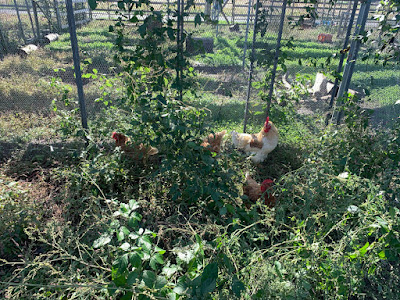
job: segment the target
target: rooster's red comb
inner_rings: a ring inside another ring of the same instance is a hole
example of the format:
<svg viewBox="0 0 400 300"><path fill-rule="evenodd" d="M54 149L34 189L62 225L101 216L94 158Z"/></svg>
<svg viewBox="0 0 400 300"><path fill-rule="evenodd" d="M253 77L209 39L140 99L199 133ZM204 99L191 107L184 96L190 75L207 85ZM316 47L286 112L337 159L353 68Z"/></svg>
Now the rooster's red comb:
<svg viewBox="0 0 400 300"><path fill-rule="evenodd" d="M273 180L269 179L267 179L263 181L261 185L261 191L264 192L268 189L272 187L273 183Z"/></svg>
<svg viewBox="0 0 400 300"><path fill-rule="evenodd" d="M269 115L266 119L264 126L266 126L264 127L268 126L269 122Z"/></svg>
<svg viewBox="0 0 400 300"><path fill-rule="evenodd" d="M117 135L118 133L114 131L112 134L112 138L115 139L117 138Z"/></svg>

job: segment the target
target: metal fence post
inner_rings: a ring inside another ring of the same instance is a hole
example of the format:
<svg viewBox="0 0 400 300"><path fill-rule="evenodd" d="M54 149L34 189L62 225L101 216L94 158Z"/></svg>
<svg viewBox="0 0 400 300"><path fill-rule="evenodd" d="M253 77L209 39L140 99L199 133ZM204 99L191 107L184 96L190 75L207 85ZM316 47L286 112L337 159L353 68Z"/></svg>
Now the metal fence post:
<svg viewBox="0 0 400 300"><path fill-rule="evenodd" d="M59 4L57 0L54 1L54 6L57 22L58 29L58 33L61 33L62 31L62 24L59 8Z"/></svg>
<svg viewBox="0 0 400 300"><path fill-rule="evenodd" d="M358 0L354 0L354 2L349 22L345 39L343 45L343 49L347 49L346 48L348 44L351 33L356 12L358 4ZM336 78L334 83L334 87L333 87L330 101L329 105L329 109L333 108L334 99L335 99L338 88L339 79L337 78ZM347 55L343 52L340 57L340 59L337 70L337 74L341 73L345 55Z"/></svg>
<svg viewBox="0 0 400 300"><path fill-rule="evenodd" d="M246 102L245 108L244 123L243 132L245 133L246 131L248 115L249 107L249 102L251 90L251 85L252 81L254 64L255 56L255 46L257 31L258 12L259 10L259 1L261 0L257 0L256 4L256 8L254 22L253 32L252 47L252 51L250 59L250 67L249 71L248 84Z"/></svg>
<svg viewBox="0 0 400 300"><path fill-rule="evenodd" d="M266 115L269 116L269 114L274 86L276 74L277 67L280 53L281 42L284 24L285 16L286 16L287 0L284 0L282 4L281 19L280 18L279 30L278 34L276 47L274 59L274 63L271 75L271 79L267 101L267 104Z"/></svg>
<svg viewBox="0 0 400 300"><path fill-rule="evenodd" d="M177 21L177 64L176 62L177 72L176 77L178 90L179 94L179 99L181 102L183 97L182 80L182 76L183 68L182 64L183 58L183 24L184 4L184 0L178 0L177 3L177 12L178 16Z"/></svg>
<svg viewBox="0 0 400 300"><path fill-rule="evenodd" d="M35 39L39 38L38 37L37 38L36 33L35 31L33 22L30 10L29 5L27 0L25 0L25 3L26 7L30 22L32 28L32 32Z"/></svg>
<svg viewBox="0 0 400 300"><path fill-rule="evenodd" d="M354 35L356 38L352 41L345 68L343 74L343 78L339 88L338 95L338 99L336 109L341 105L343 101L341 99L348 90L354 70L355 65L359 49L361 44L361 39L357 38L364 30L370 7L371 0L364 0L361 5ZM341 119L344 111L340 110L337 119L337 124L340 124Z"/></svg>
<svg viewBox="0 0 400 300"><path fill-rule="evenodd" d="M14 0L14 5L16 10L19 26L20 31L22 39L24 40L24 44L28 43L27 42L24 32L22 22L20 17L19 10L16 0Z"/></svg>
<svg viewBox="0 0 400 300"><path fill-rule="evenodd" d="M72 0L66 0L67 16L69 28L71 44L72 49L73 53L74 67L76 78L76 82L78 93L78 97L81 115L82 126L84 129L88 129L86 108L83 90L83 84L81 75L79 54L77 37L76 34L76 28L75 24L74 13L72 5Z"/></svg>
<svg viewBox="0 0 400 300"><path fill-rule="evenodd" d="M248 0L248 8L247 19L245 35L244 47L243 52L244 52L243 57L243 61L242 66L244 69L245 65L246 55L247 47L248 35L249 31L250 17L251 8L252 0Z"/></svg>
<svg viewBox="0 0 400 300"><path fill-rule="evenodd" d="M37 38L40 39L40 27L38 17L37 8L37 4L36 2L32 0L32 5L34 16L36 26Z"/></svg>
<svg viewBox="0 0 400 300"><path fill-rule="evenodd" d="M1 58L6 54L9 52L6 38L3 33L3 30L0 22L0 46L1 46L0 50L2 49L4 50L0 51L0 57Z"/></svg>

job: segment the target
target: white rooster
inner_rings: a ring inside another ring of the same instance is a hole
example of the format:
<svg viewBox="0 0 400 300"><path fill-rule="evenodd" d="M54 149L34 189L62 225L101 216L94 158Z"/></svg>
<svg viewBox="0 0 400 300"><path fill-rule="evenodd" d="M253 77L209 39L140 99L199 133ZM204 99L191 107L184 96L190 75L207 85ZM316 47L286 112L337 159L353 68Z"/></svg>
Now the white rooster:
<svg viewBox="0 0 400 300"><path fill-rule="evenodd" d="M273 151L276 147L278 143L279 138L279 134L277 129L273 123L269 121L269 117L267 117L266 121L262 130L258 134L254 134L238 133L234 131L231 132L232 137L232 141L235 147L251 155L250 159L256 163L260 163L264 161L267 157L269 153Z"/></svg>

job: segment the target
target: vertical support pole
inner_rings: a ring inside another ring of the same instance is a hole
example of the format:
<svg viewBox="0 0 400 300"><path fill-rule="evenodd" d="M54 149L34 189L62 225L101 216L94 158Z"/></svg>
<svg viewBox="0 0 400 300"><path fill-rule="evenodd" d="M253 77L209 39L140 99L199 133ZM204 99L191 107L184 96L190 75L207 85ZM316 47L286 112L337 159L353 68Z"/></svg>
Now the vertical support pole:
<svg viewBox="0 0 400 300"><path fill-rule="evenodd" d="M19 10L16 0L14 0L14 5L16 10L19 26L20 31L22 39L24 40L24 44L28 43L27 42L24 32L23 27L20 16L19 11Z"/></svg>
<svg viewBox="0 0 400 300"><path fill-rule="evenodd" d="M251 90L251 85L253 76L253 72L255 57L255 45L257 33L257 26L259 7L259 1L261 0L257 0L256 3L256 7L254 23L253 30L252 48L252 52L250 58L250 66L248 80L248 84L246 102L245 108L244 123L243 132L245 133L246 131L248 115L249 107L249 102Z"/></svg>
<svg viewBox="0 0 400 300"><path fill-rule="evenodd" d="M83 90L82 75L81 77L80 62L78 44L76 33L76 29L73 9L72 4L72 0L66 0L67 15L70 35L71 45L73 53L74 67L76 78L75 77L78 93L78 97L81 115L82 127L87 130L88 129L87 118L86 108Z"/></svg>
<svg viewBox="0 0 400 300"><path fill-rule="evenodd" d="M232 23L234 26L235 22L235 0L232 0Z"/></svg>
<svg viewBox="0 0 400 300"><path fill-rule="evenodd" d="M60 12L59 8L59 4L57 0L55 0L54 3L56 15L58 29L58 33L61 34L62 30L62 24Z"/></svg>
<svg viewBox="0 0 400 300"><path fill-rule="evenodd" d="M274 59L274 63L271 75L271 80L269 88L269 91L267 99L267 103L266 116L269 116L269 113L272 99L272 95L273 93L276 74L277 67L280 53L282 35L283 31L285 16L286 16L287 0L283 0L279 28L276 47Z"/></svg>
<svg viewBox="0 0 400 300"><path fill-rule="evenodd" d="M359 49L361 44L361 40L357 39L353 39L351 43L350 49L347 61L344 69L343 78L339 88L338 95L338 99L336 109L337 111L339 106L342 104L343 100L341 100L344 95L348 90L354 70L355 65ZM364 30L366 21L368 17L369 9L370 11L371 0L364 0L361 5L354 35L356 37L360 35ZM337 124L340 124L341 119L344 111L340 110L337 119Z"/></svg>
<svg viewBox="0 0 400 300"><path fill-rule="evenodd" d="M177 59L176 68L177 66L176 74L176 78L179 96L179 100L182 101L183 96L182 81L182 73L183 65L182 67L183 57L183 8L184 10L183 1L185 0L177 0L177 12L178 16L177 23Z"/></svg>
<svg viewBox="0 0 400 300"><path fill-rule="evenodd" d="M30 10L29 5L27 0L25 0L25 3L27 11L30 21L31 26L32 28L32 32L35 39L39 38L38 37L37 38L36 33L35 31L33 22Z"/></svg>
<svg viewBox="0 0 400 300"><path fill-rule="evenodd" d="M39 39L40 37L40 27L38 17L37 8L37 4L36 2L32 0L32 5L34 16L36 27L37 38Z"/></svg>
<svg viewBox="0 0 400 300"><path fill-rule="evenodd" d="M249 31L250 17L251 8L252 0L248 0L248 8L247 19L246 28L245 37L244 46L243 53L244 51L243 57L243 61L242 66L243 70L245 66L246 55L247 47L248 35Z"/></svg>
<svg viewBox="0 0 400 300"><path fill-rule="evenodd" d="M3 57L3 54L7 54L9 52L6 38L3 33L3 30L0 22L0 45L3 50L3 51L0 52L1 58Z"/></svg>
<svg viewBox="0 0 400 300"><path fill-rule="evenodd" d="M346 36L343 45L343 50L347 47L351 33L356 12L358 4L358 0L354 0L353 6L351 14L349 23L347 29ZM336 78L334 84L334 86L331 93L331 97L329 105L330 110L333 106L335 97L338 89L339 80L340 79ZM340 57L340 59L337 70L337 74L340 74L342 70L344 59L346 54L342 53Z"/></svg>

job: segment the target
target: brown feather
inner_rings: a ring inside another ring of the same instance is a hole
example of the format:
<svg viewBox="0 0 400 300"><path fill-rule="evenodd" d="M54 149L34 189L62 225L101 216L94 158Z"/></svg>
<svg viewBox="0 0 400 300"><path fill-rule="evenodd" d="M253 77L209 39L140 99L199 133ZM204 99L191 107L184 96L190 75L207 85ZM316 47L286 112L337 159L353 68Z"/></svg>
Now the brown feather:
<svg viewBox="0 0 400 300"><path fill-rule="evenodd" d="M116 147L120 147L123 152L128 156L131 158L136 160L141 159L147 159L148 157L156 155L158 153L158 149L154 147L145 145L143 143L137 144L129 144L130 140L130 138L121 133L113 133L113 138L115 139L116 143Z"/></svg>
<svg viewBox="0 0 400 300"><path fill-rule="evenodd" d="M274 196L268 190L272 187L271 184L265 184L265 186L263 182L265 192L263 193L262 190L262 185L258 183L247 174L246 177L246 185L244 185L243 190L244 195L246 195L249 199L251 203L256 203L258 199L260 199L262 196L264 194L264 204L270 207L271 207L275 206L276 200ZM250 203L246 203L246 208L250 208L251 204Z"/></svg>
<svg viewBox="0 0 400 300"><path fill-rule="evenodd" d="M213 152L219 153L221 150L221 149L223 138L227 131L225 130L222 131L214 134L209 134L207 138L203 140L201 146Z"/></svg>

